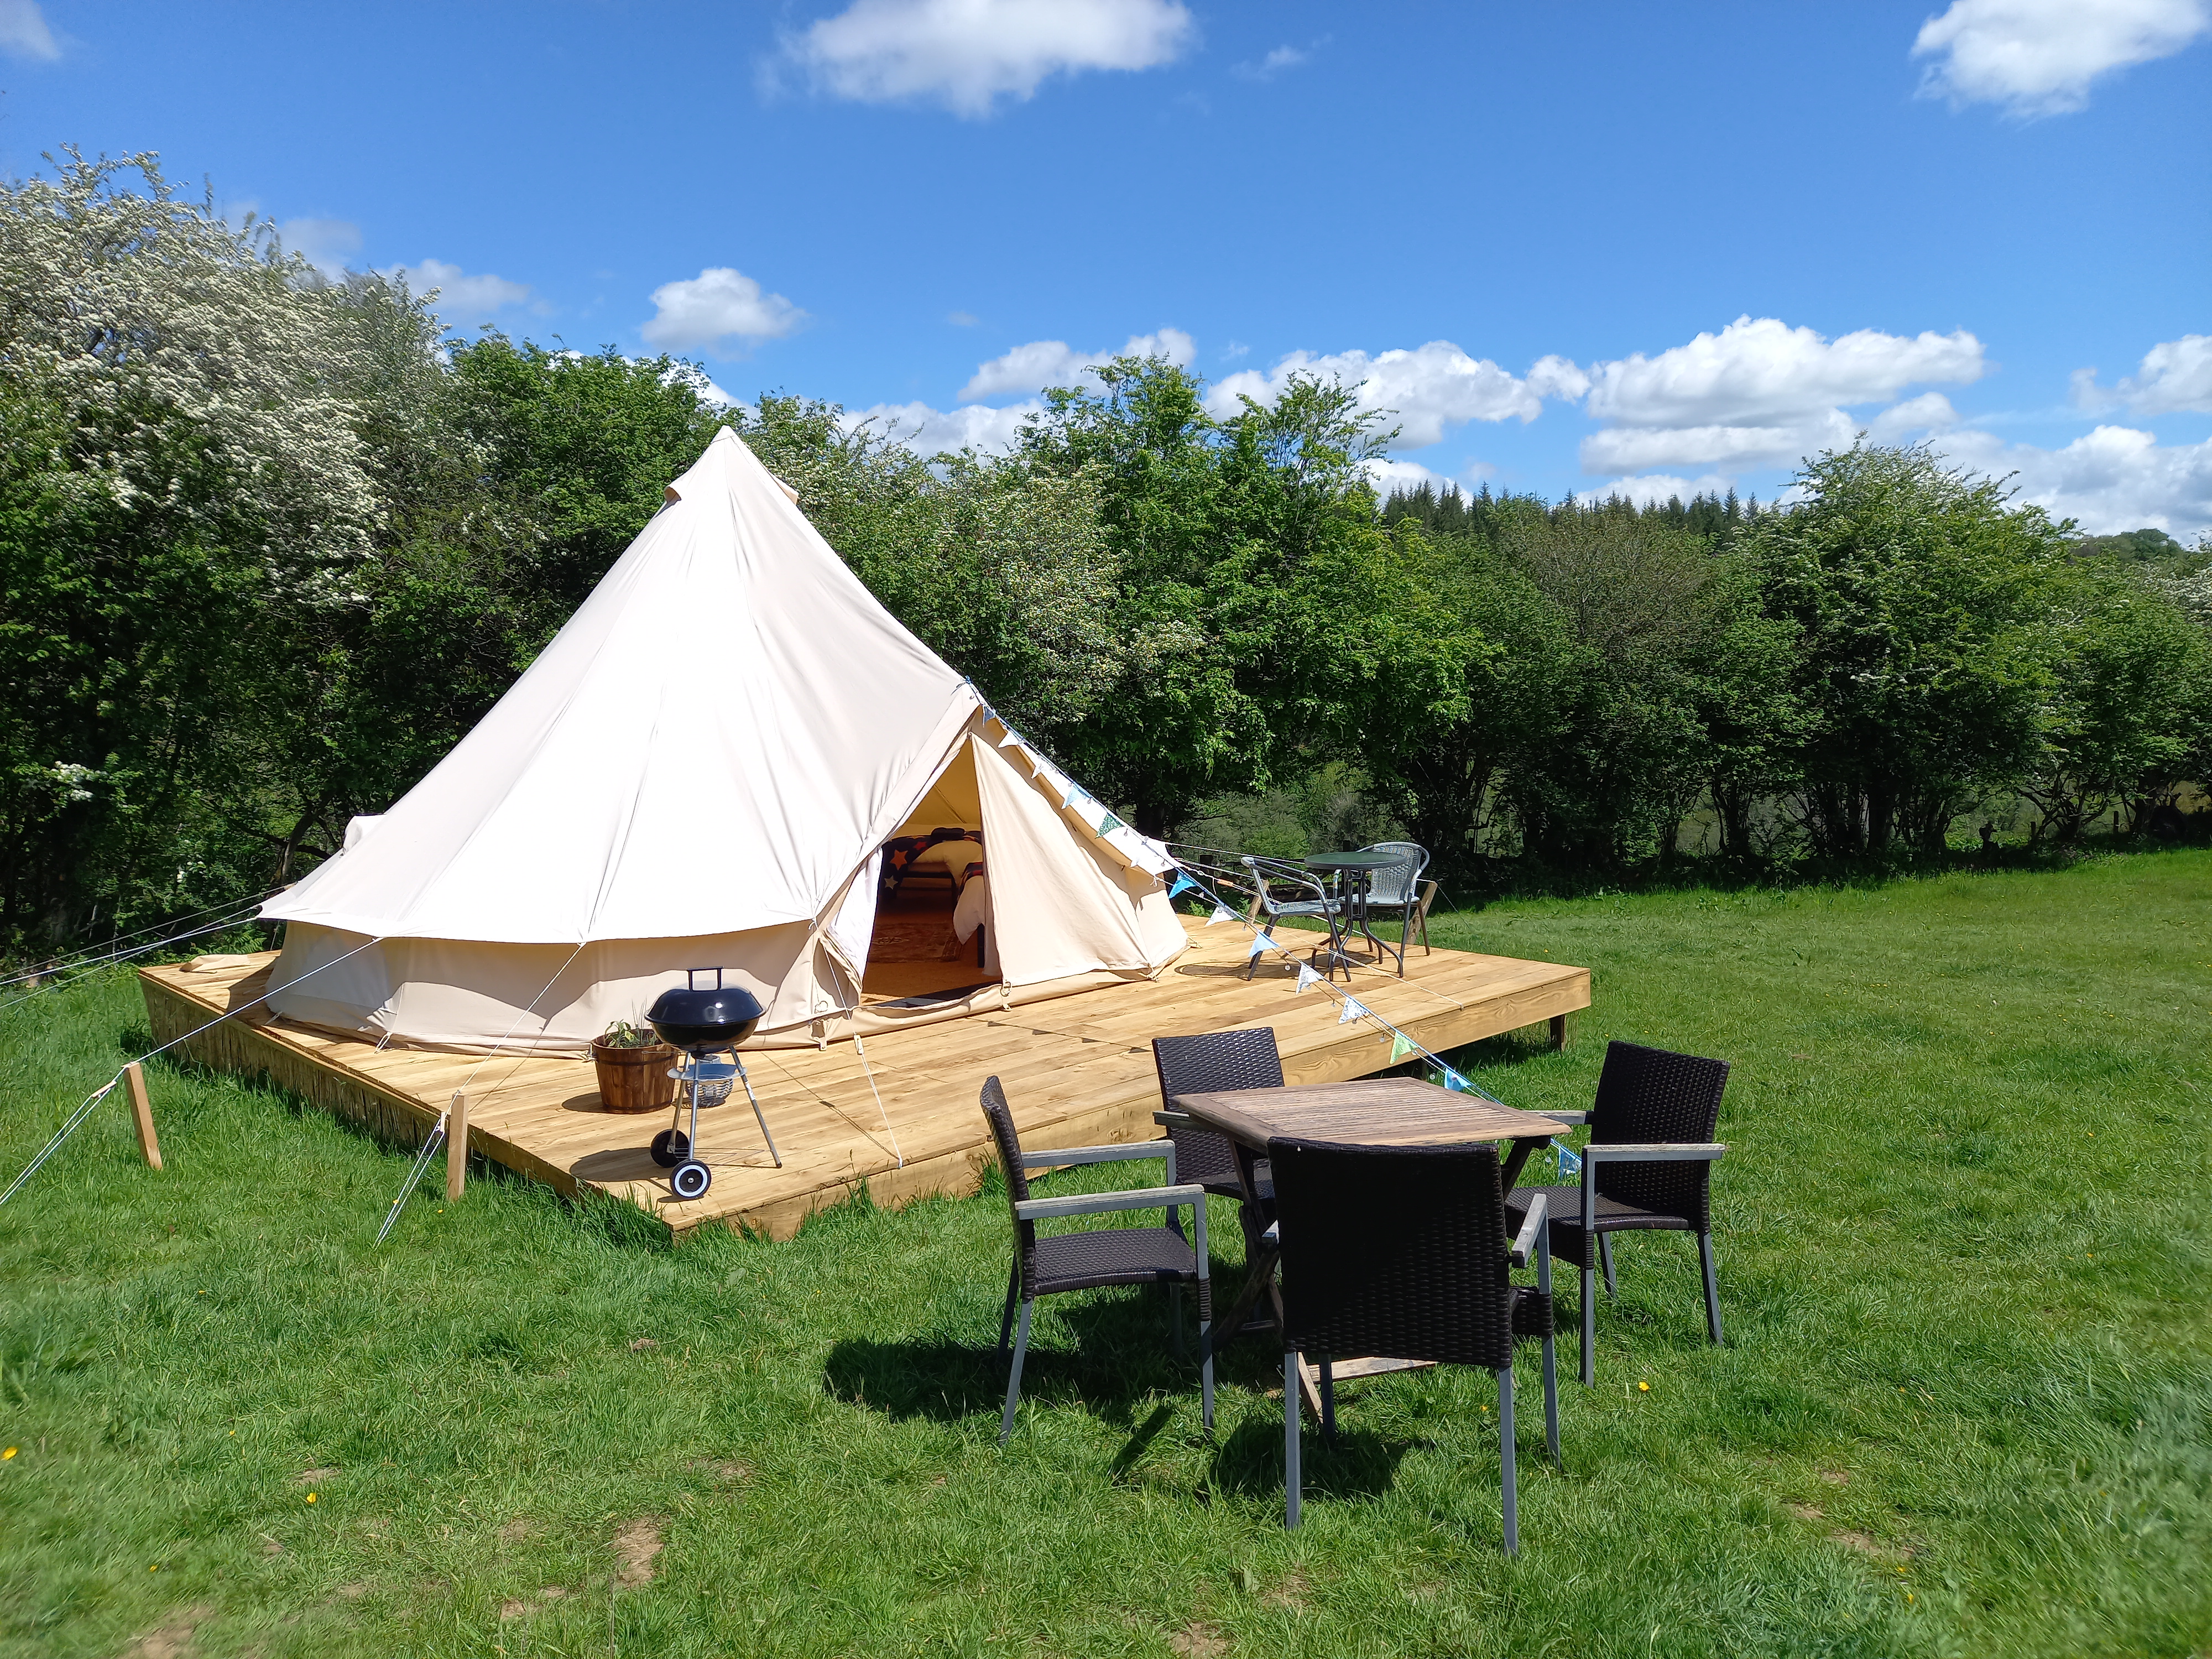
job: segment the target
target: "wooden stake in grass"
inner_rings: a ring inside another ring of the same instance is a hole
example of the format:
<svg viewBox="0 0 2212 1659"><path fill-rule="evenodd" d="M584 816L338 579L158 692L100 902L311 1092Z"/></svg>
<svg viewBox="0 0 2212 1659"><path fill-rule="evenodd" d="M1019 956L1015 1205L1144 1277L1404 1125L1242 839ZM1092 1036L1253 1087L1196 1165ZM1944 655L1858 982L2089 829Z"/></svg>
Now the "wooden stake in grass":
<svg viewBox="0 0 2212 1659"><path fill-rule="evenodd" d="M135 1129L142 1153L148 1165L157 1171L164 1167L150 1109L150 1104L142 1066L134 1060L125 1067L125 1074L132 1103Z"/></svg>
<svg viewBox="0 0 2212 1659"><path fill-rule="evenodd" d="M462 1194L465 1179L468 1149L467 1103L465 1092L457 1091L453 1095L449 1110L446 1152L447 1170L447 1195L449 1203L458 1200Z"/></svg>

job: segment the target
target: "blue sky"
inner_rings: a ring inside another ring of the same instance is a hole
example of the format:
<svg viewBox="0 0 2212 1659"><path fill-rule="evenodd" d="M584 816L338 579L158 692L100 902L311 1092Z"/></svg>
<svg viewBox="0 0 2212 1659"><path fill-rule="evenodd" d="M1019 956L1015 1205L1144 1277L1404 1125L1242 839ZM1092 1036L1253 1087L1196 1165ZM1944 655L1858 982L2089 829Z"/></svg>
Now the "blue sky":
<svg viewBox="0 0 2212 1659"><path fill-rule="evenodd" d="M2193 539L2212 514L2212 0L1958 0L1953 4L1225 5L1198 0L790 0L781 4L350 6L0 0L0 167L25 175L48 149L159 150L170 176L274 219L318 262L408 270L457 328L696 357L731 395L798 392L898 422L921 445L1003 442L1036 390L1141 337L1232 392L1265 396L1295 367L1344 374L1403 424L1394 471L1543 493L1734 486L1771 497L1801 455L1863 429L1935 444L2096 531L2154 524Z"/></svg>

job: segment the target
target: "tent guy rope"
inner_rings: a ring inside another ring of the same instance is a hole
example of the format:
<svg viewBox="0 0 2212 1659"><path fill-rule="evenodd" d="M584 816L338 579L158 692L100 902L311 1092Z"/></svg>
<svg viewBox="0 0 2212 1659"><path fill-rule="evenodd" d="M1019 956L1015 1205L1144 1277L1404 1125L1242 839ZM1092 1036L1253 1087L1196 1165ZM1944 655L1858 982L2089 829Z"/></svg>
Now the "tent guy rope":
<svg viewBox="0 0 2212 1659"><path fill-rule="evenodd" d="M453 1109L450 1103L437 1116L398 1194L391 1202L375 1242L380 1245L386 1242L440 1146L446 1141ZM491 1049L486 1052L453 1094L459 1099L550 990L586 948L587 941L580 942L524 1010L520 1012ZM468 1149L465 1144L458 1149L458 1155L465 1159Z"/></svg>
<svg viewBox="0 0 2212 1659"><path fill-rule="evenodd" d="M141 1064L264 1002L270 992L264 991L262 996L252 999L134 1059L118 1070L112 1078L81 1103L46 1145L0 1196L0 1206L7 1203L91 1114L92 1110L121 1082L130 1066ZM384 941L374 939L286 982L285 989Z"/></svg>

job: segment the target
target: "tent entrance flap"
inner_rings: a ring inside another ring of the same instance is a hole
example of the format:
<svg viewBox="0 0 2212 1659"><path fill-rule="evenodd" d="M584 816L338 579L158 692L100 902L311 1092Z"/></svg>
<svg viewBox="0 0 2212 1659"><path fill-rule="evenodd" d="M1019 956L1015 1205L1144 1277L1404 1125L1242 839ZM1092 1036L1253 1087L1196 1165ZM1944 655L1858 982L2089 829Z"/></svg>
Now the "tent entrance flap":
<svg viewBox="0 0 2212 1659"><path fill-rule="evenodd" d="M963 741L881 853L877 912L870 946L866 992L875 999L903 999L996 982L1000 976L991 932L986 840L970 743Z"/></svg>

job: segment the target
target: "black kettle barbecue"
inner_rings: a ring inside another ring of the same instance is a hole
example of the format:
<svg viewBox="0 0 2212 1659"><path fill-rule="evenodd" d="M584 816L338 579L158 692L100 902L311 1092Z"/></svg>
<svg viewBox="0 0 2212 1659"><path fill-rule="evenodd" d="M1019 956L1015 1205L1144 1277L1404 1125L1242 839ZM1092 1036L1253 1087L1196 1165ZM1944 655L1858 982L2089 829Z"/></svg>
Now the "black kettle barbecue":
<svg viewBox="0 0 2212 1659"><path fill-rule="evenodd" d="M724 1053L745 1090L776 1168L782 1164L736 1048L753 1032L765 1012L757 997L741 987L725 986L721 968L688 969L686 987L663 991L646 1015L661 1040L685 1052L689 1061L670 1074L686 1084L690 1110L689 1133L672 1124L653 1138L650 1152L657 1164L672 1169L671 1188L678 1200L690 1200L703 1196L711 1184L711 1170L694 1155L702 1091L712 1106L727 1097L729 1073L708 1056ZM713 986L700 986L701 976L712 974ZM685 1103L680 1099L675 1111L681 1119Z"/></svg>

